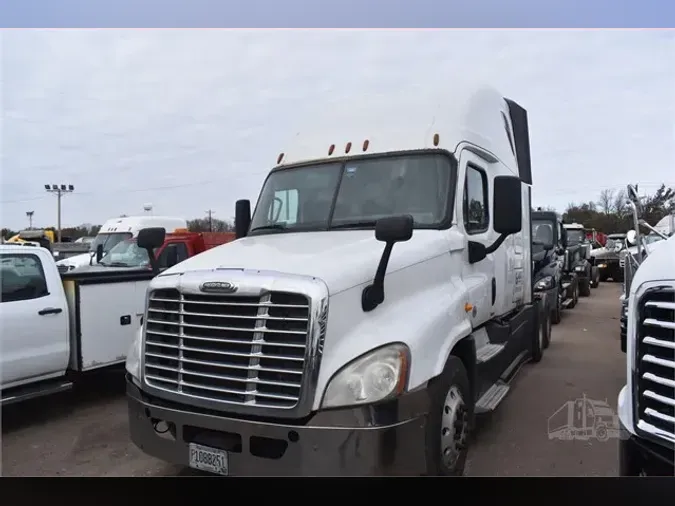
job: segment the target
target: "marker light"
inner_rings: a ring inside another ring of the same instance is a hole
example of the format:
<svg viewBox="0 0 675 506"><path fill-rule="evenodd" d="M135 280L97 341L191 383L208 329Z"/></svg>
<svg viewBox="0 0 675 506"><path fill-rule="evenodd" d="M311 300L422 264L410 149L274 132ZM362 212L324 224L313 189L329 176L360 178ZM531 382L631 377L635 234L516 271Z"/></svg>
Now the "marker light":
<svg viewBox="0 0 675 506"><path fill-rule="evenodd" d="M438 146L439 144L440 138L438 133L435 133L433 138L433 142L434 146Z"/></svg>
<svg viewBox="0 0 675 506"><path fill-rule="evenodd" d="M284 158L284 154L282 151L278 156L277 160L277 164L280 164L283 158Z"/></svg>
<svg viewBox="0 0 675 506"><path fill-rule="evenodd" d="M368 148L369 144L369 140L367 138L365 141L364 139L362 150L365 152Z"/></svg>
<svg viewBox="0 0 675 506"><path fill-rule="evenodd" d="M335 147L334 143L329 146L328 153L329 156L333 154Z"/></svg>
<svg viewBox="0 0 675 506"><path fill-rule="evenodd" d="M345 149L345 153L349 153L351 149L352 144L351 142L347 142Z"/></svg>

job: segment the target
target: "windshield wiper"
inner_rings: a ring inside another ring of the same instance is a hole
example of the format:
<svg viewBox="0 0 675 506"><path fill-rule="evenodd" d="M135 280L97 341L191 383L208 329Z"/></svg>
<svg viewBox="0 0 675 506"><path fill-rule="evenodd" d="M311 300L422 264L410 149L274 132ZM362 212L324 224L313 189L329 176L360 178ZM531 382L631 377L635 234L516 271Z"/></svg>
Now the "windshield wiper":
<svg viewBox="0 0 675 506"><path fill-rule="evenodd" d="M352 228L373 227L377 224L375 220L360 220L362 221L357 221L342 223L335 225L331 225L329 229L345 229Z"/></svg>
<svg viewBox="0 0 675 506"><path fill-rule="evenodd" d="M259 231L260 230L284 230L287 228L286 225L280 224L269 224L271 225L267 225L256 227L252 229L251 228L251 232Z"/></svg>
<svg viewBox="0 0 675 506"><path fill-rule="evenodd" d="M136 267L136 265L132 265L122 262L118 262L102 263L102 262L98 265L102 265L108 267Z"/></svg>

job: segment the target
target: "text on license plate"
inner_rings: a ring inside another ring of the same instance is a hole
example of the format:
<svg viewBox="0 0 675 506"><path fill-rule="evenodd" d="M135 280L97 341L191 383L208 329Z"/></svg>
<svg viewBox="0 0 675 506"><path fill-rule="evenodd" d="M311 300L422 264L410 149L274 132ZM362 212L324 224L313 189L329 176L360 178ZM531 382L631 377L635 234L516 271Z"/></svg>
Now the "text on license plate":
<svg viewBox="0 0 675 506"><path fill-rule="evenodd" d="M189 443L189 466L192 468L210 472L223 475L228 475L228 456L227 451L192 443Z"/></svg>

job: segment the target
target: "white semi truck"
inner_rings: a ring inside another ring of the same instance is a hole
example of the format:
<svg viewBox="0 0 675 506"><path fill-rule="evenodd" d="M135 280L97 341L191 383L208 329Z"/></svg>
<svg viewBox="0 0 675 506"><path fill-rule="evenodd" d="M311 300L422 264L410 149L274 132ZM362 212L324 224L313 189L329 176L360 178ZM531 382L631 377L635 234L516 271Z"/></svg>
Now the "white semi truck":
<svg viewBox="0 0 675 506"><path fill-rule="evenodd" d="M620 476L675 476L675 236L667 237L662 231L657 231L639 219L642 207L635 187L629 185L627 189L633 214L635 228L627 233L628 242L635 245L636 251L624 259L624 284L625 288L622 315L626 320L626 332L622 339L622 348L626 353L626 383L618 396L618 407L622 433L620 444ZM661 241L649 243L640 233L640 224L661 236Z"/></svg>
<svg viewBox="0 0 675 506"><path fill-rule="evenodd" d="M101 227L96 237L90 243L90 252L70 257L57 261L59 272L63 273L79 267L95 264L115 246L125 240L137 237L140 230L147 228L160 227L165 229L168 234L178 229L187 229L186 219L174 217L142 215L144 216L128 216L107 220Z"/></svg>
<svg viewBox="0 0 675 506"><path fill-rule="evenodd" d="M156 277L148 288L144 323L127 357L127 387L131 439L144 452L164 460L224 475L462 475L475 415L493 411L508 392L510 381L527 360L540 361L551 322L548 301L533 297L531 242L531 174L527 111L488 87L460 92L450 83L451 96L440 103L389 104L373 99L368 111L359 110L358 121L343 107L285 153L281 153L263 186L252 218L249 201L237 201L235 226L240 239L188 260ZM410 103L422 96L409 94Z"/></svg>

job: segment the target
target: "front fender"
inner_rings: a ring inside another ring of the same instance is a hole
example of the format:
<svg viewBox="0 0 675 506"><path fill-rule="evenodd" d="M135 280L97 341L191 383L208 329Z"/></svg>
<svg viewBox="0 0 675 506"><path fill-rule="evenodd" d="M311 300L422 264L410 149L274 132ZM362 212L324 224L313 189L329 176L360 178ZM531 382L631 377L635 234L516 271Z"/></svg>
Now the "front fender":
<svg viewBox="0 0 675 506"><path fill-rule="evenodd" d="M371 312L364 313L361 307L361 294L365 284L332 296L330 301L327 332L314 401L314 409L319 409L321 400L331 378L348 363L374 349L392 342L403 342L409 347L411 355L408 390L415 389L441 373L450 352L458 341L471 334L472 325L465 307L468 297L468 290L459 276L451 276L448 270L448 257L444 256L388 275L385 279L385 301Z"/></svg>

